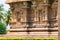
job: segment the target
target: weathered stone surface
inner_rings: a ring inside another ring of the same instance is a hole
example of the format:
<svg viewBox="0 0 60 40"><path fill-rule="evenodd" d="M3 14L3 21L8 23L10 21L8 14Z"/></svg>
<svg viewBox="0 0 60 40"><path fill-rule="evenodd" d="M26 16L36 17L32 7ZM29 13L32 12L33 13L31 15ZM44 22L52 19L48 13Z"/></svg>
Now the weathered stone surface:
<svg viewBox="0 0 60 40"><path fill-rule="evenodd" d="M58 40L60 40L60 0L58 0L58 25L59 31L58 36Z"/></svg>
<svg viewBox="0 0 60 40"><path fill-rule="evenodd" d="M48 37L52 38L50 37L54 38L58 38L57 34L58 36L58 32L51 32L50 34L47 32L30 32L29 34L26 32L9 32L8 34L4 35L0 35L0 37L11 38L15 37L13 38L20 38L18 37L23 38L50 38Z"/></svg>
<svg viewBox="0 0 60 40"><path fill-rule="evenodd" d="M18 2L29 1L31 0L6 0L6 3L11 3Z"/></svg>
<svg viewBox="0 0 60 40"><path fill-rule="evenodd" d="M10 3L11 9L12 10L12 15L11 15L11 29L10 32L7 34L6 35L3 35L3 36L1 35L2 37L7 37L8 36L8 37L21 37L21 38L48 38L48 37L58 38L58 17L57 17L57 8L58 8L58 4L57 4L58 3L57 0L55 0L50 9L48 9L48 6L51 6L47 3L47 0L44 0L44 1L43 0L38 2L35 2L35 1L30 1L28 0L30 2L27 2L27 0L7 0L7 2L6 3ZM50 29L50 28L47 27L51 27L49 26L49 22L51 22L52 25L53 25L53 28ZM32 28L29 29L29 28L27 28L29 25L28 24L30 24L30 23L32 24ZM24 31L27 30L28 32L21 32L22 30L24 30ZM31 3L32 2L32 5L31 4L29 4L29 6L28 6L28 3ZM48 19L48 16L50 17L50 20ZM47 30L47 31L41 31L41 30ZM34 32L30 30L34 30ZM32 32L30 32L28 31L29 30ZM50 13L50 15L47 14ZM36 30L39 30L39 31L36 31ZM52 9L51 11L50 9ZM55 30L54 32L53 30ZM12 32L13 30L14 32ZM15 31L17 31L16 33ZM23 29L20 29L23 28ZM48 21L50 21L48 22ZM21 31L19 32L19 31ZM60 8L60 7L59 7ZM49 11L48 10L49 10ZM29 20L30 19L30 20ZM28 29L28 30L27 29ZM56 30L57 30L57 31ZM52 32L51 32L52 31Z"/></svg>

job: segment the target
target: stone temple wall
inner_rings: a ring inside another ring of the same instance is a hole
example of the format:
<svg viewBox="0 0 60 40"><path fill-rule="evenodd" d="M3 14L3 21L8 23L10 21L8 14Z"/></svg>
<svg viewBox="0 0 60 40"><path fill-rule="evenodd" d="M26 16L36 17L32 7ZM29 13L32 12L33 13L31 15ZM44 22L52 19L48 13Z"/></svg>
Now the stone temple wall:
<svg viewBox="0 0 60 40"><path fill-rule="evenodd" d="M27 38L50 38L48 37L52 38L50 37L57 38L58 38L58 21L57 23L58 19L57 12L58 2L59 1L55 0L50 8L48 7L51 5L48 4L48 0L43 0L39 1L34 0L30 1L18 1L20 2L16 1L18 2L13 2L9 3L11 7L12 12L11 19L11 28L6 36L5 34L4 37L8 36L9 37L14 37Z"/></svg>
<svg viewBox="0 0 60 40"><path fill-rule="evenodd" d="M48 11L47 10L48 10L48 6L49 4L47 4L47 1L40 2L38 5L36 2L32 1L32 5L31 5L31 13L29 14L29 13L27 13L27 9L28 7L27 7L27 3L26 2L16 2L16 3L12 3L12 4L10 4L11 6L12 11L13 12L11 16L11 23L13 26L12 27L14 26L14 27L17 26L17 27L19 26L19 27L25 27L27 24L26 24L27 23L27 14L31 16L31 18L33 21L28 21L33 23L33 26L35 26L35 27L47 27L49 24L48 24ZM50 17L53 18L53 21L56 21L57 20L57 2L54 2L52 6L52 11L50 13L51 15L49 15ZM54 18L56 18L55 20ZM31 13L32 13L32 14ZM31 15L30 14L31 14Z"/></svg>

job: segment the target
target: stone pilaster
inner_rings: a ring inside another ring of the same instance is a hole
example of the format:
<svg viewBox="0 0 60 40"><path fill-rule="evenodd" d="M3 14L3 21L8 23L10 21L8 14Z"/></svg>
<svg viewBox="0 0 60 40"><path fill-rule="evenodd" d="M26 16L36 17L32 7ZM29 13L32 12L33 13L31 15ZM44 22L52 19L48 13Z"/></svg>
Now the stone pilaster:
<svg viewBox="0 0 60 40"><path fill-rule="evenodd" d="M58 40L60 40L60 0L58 0L58 26L59 30L58 28L59 31L58 36Z"/></svg>
<svg viewBox="0 0 60 40"><path fill-rule="evenodd" d="M33 24L32 12L31 8L32 2L31 1L27 1L27 24L28 26L26 27L31 28Z"/></svg>

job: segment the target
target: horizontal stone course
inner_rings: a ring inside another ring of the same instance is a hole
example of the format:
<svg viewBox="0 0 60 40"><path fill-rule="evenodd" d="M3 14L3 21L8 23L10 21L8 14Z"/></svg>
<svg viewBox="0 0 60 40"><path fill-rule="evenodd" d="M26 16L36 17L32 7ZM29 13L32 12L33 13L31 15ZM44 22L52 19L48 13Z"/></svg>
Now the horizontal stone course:
<svg viewBox="0 0 60 40"><path fill-rule="evenodd" d="M49 32L28 32L30 33L26 32L9 32L5 35L0 35L0 37L4 37L9 38L15 37L26 38L47 38L51 37L55 38L59 37L57 36L58 34L58 32L51 32L49 35Z"/></svg>

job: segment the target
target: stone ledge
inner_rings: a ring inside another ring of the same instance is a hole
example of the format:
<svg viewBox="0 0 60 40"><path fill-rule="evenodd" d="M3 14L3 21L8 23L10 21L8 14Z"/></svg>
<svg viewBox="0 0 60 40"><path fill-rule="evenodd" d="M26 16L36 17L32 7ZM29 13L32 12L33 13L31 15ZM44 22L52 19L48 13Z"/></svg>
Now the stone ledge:
<svg viewBox="0 0 60 40"><path fill-rule="evenodd" d="M31 0L6 0L6 3L11 3L18 2L29 1Z"/></svg>
<svg viewBox="0 0 60 40"><path fill-rule="evenodd" d="M58 31L58 28L22 28L18 29L11 29L8 31L13 32L26 32L30 31L31 32L42 31L49 31L50 30L54 32L54 31Z"/></svg>

